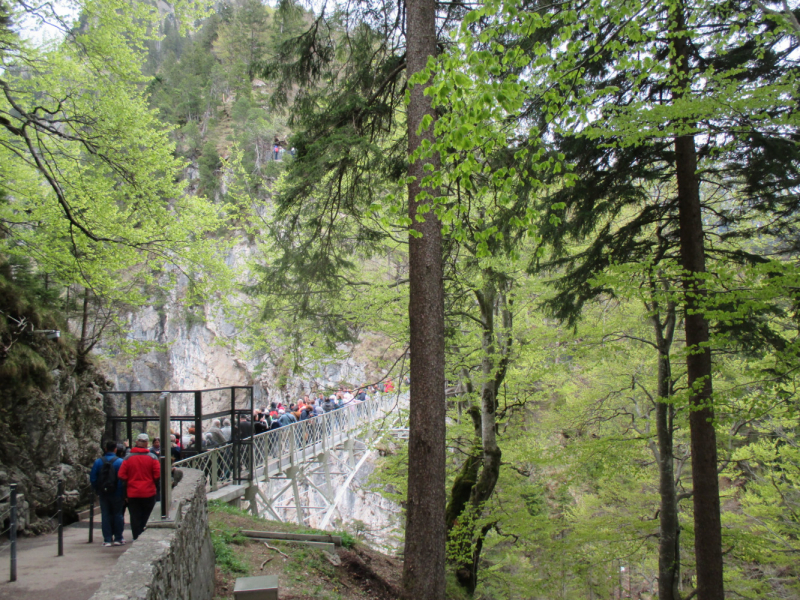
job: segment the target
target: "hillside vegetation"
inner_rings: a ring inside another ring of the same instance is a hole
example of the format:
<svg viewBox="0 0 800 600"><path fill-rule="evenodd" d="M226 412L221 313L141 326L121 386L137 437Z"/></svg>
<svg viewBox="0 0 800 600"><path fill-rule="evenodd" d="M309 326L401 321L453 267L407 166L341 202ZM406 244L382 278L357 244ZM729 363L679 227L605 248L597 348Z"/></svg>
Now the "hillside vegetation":
<svg viewBox="0 0 800 600"><path fill-rule="evenodd" d="M778 1L679 0L671 2L491 0L475 4L426 3L428 56L409 56L418 41L406 11L422 4L359 0L311 11L292 0L270 6L251 0L206 5L180 2L162 13L151 4L85 0L78 22L60 42L44 47L21 41L13 21L35 9L21 3L0 15L5 90L0 99L0 253L8 265L20 265L19 299L6 291L0 376L12 386L44 390L55 377L44 346L26 338L7 346L21 314L45 327L70 329L68 358L53 357L80 372L97 359L96 349L136 360L148 343L128 335L128 317L143 307L163 306L180 283L189 326L218 313L241 351L276 369L275 400L286 401L287 380L308 381L322 364L355 354L382 378L405 379L412 359L438 347L411 376L411 444L385 455L375 483L408 511L404 582L403 590L422 586L484 600L800 598L800 328L799 324L800 134L797 75L800 64L800 12ZM279 566L279 553L263 570L278 568L296 597L370 594L350 567L338 569L309 552ZM236 537L243 515L216 510L212 517L221 568L254 572L273 552ZM412 288L441 291L444 300L417 305L410 300ZM442 247L414 263L410 249L441 236ZM446 461L446 470L418 466L431 456ZM423 527L415 509L428 503L430 523ZM218 593L230 592L230 575L223 576ZM419 317L441 316L420 331ZM38 294L42 309L22 306ZM415 580L422 565L434 575Z"/></svg>
<svg viewBox="0 0 800 600"><path fill-rule="evenodd" d="M402 564L399 560L382 555L366 547L347 533L342 534L343 544L333 556L317 549L298 544L270 541L266 544L262 541L244 538L241 534L242 530L300 533L325 533L291 524L266 520L231 506L212 502L209 507L209 521L217 562L216 599L232 599L236 576L276 575L279 582L279 594L282 599L309 600L360 600L364 599L393 600L399 596L399 582Z"/></svg>

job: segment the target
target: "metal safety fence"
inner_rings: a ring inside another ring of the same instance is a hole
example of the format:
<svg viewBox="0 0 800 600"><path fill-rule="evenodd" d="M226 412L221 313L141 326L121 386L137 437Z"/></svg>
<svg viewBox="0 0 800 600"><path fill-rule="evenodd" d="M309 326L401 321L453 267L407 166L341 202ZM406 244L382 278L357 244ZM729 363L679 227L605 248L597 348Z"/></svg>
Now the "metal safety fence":
<svg viewBox="0 0 800 600"><path fill-rule="evenodd" d="M248 481L282 471L290 467L313 459L320 454L341 444L356 432L362 432L369 436L380 427L373 427L397 406L397 396L390 394L379 394L363 402L353 401L330 412L259 434L245 440L209 450L188 458L175 462L174 466L201 470L206 476L207 488L212 491L233 483Z"/></svg>
<svg viewBox="0 0 800 600"><path fill-rule="evenodd" d="M19 523L18 484L11 482L9 494L1 499L0 502L9 501L8 514L3 514L0 523L3 523L7 515L9 525L6 529L0 532L0 536L8 534L8 543L0 546L0 555L9 549L10 568L9 573L9 582L17 582L18 545L17 540ZM56 498L48 507L55 506L56 512L50 516L49 521L56 521L57 541L57 557L64 556L64 545L63 541L64 529L64 500L65 496L64 481L59 479L57 483ZM92 542L91 535L89 541Z"/></svg>

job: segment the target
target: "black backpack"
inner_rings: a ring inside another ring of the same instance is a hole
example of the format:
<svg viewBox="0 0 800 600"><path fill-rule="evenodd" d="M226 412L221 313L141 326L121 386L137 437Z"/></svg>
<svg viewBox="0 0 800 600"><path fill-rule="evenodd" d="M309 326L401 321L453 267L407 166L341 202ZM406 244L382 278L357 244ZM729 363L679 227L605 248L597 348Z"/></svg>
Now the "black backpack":
<svg viewBox="0 0 800 600"><path fill-rule="evenodd" d="M102 458L103 463L101 467L97 482L97 488L99 493L105 496L114 495L117 491L117 473L114 467L114 461L117 459L110 460L105 457Z"/></svg>

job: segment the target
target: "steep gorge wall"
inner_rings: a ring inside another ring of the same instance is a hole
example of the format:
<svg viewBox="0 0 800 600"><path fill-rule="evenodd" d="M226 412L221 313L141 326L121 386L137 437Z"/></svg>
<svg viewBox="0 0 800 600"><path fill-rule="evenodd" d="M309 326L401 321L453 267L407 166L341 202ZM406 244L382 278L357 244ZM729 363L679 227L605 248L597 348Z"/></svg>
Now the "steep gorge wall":
<svg viewBox="0 0 800 600"><path fill-rule="evenodd" d="M287 396L294 399L314 388L334 389L344 382L356 385L374 380L379 377L376 367L361 356L319 366L306 376L287 376L269 355L251 357L247 348L230 341L236 332L234 326L210 306L187 309L182 301L187 292L188 282L185 276L177 276L178 284L168 297L126 316L130 339L154 344L159 348L130 360L121 356L104 360L104 367L116 390L191 390L240 385L253 385L256 404L260 406L272 400L284 401ZM243 238L232 250L227 260L231 265L242 265L255 251L255 247Z"/></svg>
<svg viewBox="0 0 800 600"><path fill-rule="evenodd" d="M61 304L28 263L17 261L13 264L0 255L0 531L8 528L10 484L17 484L20 526L23 531L34 532L48 528L50 516L54 515L58 479L64 480L66 494L64 506L68 514L89 498L88 473L92 463L98 457L105 420L101 392L112 386L90 361L77 359L73 341L51 333L65 329Z"/></svg>
<svg viewBox="0 0 800 600"><path fill-rule="evenodd" d="M331 530L346 530L372 547L388 554L397 554L402 550L404 519L402 507L382 495L375 485L370 484L370 476L378 466L379 458L377 453L371 453L343 494L336 517L332 521ZM308 506L320 503L314 490L304 484L301 488L301 496ZM310 527L319 527L324 515L323 511L308 511L308 520L306 524ZM334 489L338 491L344 482L346 476L338 476L333 479ZM324 482L321 476L313 476L318 488L323 488ZM283 511L288 514L294 511Z"/></svg>
<svg viewBox="0 0 800 600"><path fill-rule="evenodd" d="M103 375L90 365L77 370L68 350L62 342L31 341L45 360L42 386L24 388L0 385L0 498L6 497L11 483L19 484L21 527L31 532L47 529L50 516L54 513L58 479L64 480L66 495L64 507L68 513L89 500L88 473L94 460L99 456L101 439L105 423L101 392L112 387ZM8 503L0 503L0 521L4 529L8 516Z"/></svg>

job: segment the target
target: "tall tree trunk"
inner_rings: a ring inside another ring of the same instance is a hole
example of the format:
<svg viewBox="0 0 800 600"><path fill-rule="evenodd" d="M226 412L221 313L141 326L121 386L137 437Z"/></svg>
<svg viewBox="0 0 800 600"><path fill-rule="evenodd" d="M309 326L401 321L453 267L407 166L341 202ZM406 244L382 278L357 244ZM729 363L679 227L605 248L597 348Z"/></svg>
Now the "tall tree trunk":
<svg viewBox="0 0 800 600"><path fill-rule="evenodd" d="M410 321L410 372L411 378L409 440L409 466L403 577L404 596L408 599L444 600L445 594L445 503L445 415L444 338L444 302L441 225L433 210L424 213L424 223L416 221L420 205L434 203L431 198L420 201L425 162L437 164L435 160L418 160L409 164L409 214L412 231L422 235L409 237ZM408 0L407 5L407 68L409 77L425 68L428 57L436 54L435 4L434 0ZM418 135L417 131L425 115L435 118L430 99L423 94L426 86L414 85L411 90L407 119L408 124L409 156L419 147L423 138L433 141L433 126ZM428 189L430 196L437 196L437 191Z"/></svg>
<svg viewBox="0 0 800 600"><path fill-rule="evenodd" d="M657 311L652 317L658 351L656 423L658 450L660 509L659 513L660 527L659 556L659 600L680 600L679 589L680 559L678 509L674 465L673 433L674 408L672 404L672 381L670 351L673 339L676 316L674 306L669 306L663 324Z"/></svg>
<svg viewBox="0 0 800 600"><path fill-rule="evenodd" d="M77 360L79 365L83 365L89 350L88 331L90 290L87 286L84 290L84 294L82 308L80 337L77 346Z"/></svg>
<svg viewBox="0 0 800 600"><path fill-rule="evenodd" d="M689 418L691 442L696 563L697 571L697 595L700 600L724 600L719 487L717 468L717 452L712 399L712 366L709 342L709 323L702 312L703 284L697 277L705 272L704 236L694 134L686 134L675 137L675 160L678 194L681 260L684 271L685 317L690 414ZM678 3L671 13L671 20L674 27L672 42L672 60L677 72L683 76L673 91L673 98L680 99L691 82L689 59L689 44L683 3Z"/></svg>
<svg viewBox="0 0 800 600"><path fill-rule="evenodd" d="M496 427L497 395L506 373L511 342L512 312L506 301L505 282L498 282L492 272L486 272L484 286L475 292L481 314L482 332L481 397L480 416L472 414L476 432L480 437L479 451L468 456L452 489L451 501L448 505L449 532L459 516L465 511L470 514L463 525L454 534L472 546L472 553L468 556L463 556L457 566L457 581L470 594L474 593L477 583L478 568L484 539L492 525L484 525L479 531L476 525L483 512L483 507L492 495L499 477L502 453L497 442ZM498 330L495 321L496 315L502 319L502 330Z"/></svg>

